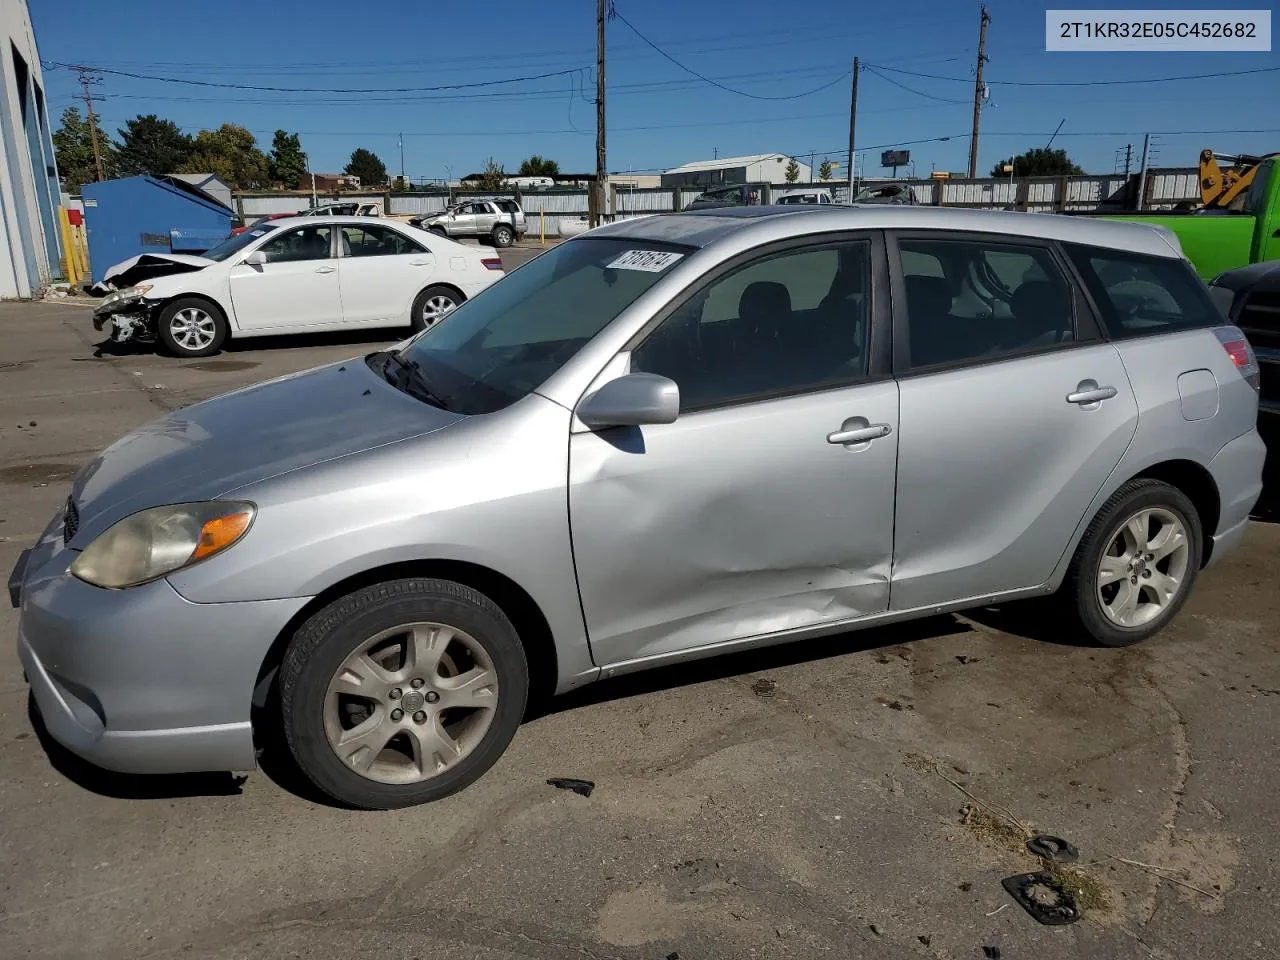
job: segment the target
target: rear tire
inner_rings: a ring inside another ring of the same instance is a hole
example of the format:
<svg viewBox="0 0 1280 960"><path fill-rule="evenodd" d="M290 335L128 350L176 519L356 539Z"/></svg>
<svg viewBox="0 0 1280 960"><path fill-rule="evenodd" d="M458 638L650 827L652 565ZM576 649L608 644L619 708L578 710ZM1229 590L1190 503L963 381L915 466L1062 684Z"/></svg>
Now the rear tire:
<svg viewBox="0 0 1280 960"><path fill-rule="evenodd" d="M1104 505L1086 531L1074 555L1063 585L1063 596L1080 627L1098 644L1112 648L1139 643L1163 629L1186 601L1199 572L1203 548L1203 533L1198 513L1188 497L1178 489L1159 480L1140 478L1123 485Z"/></svg>
<svg viewBox="0 0 1280 960"><path fill-rule="evenodd" d="M511 246L515 238L514 230L508 225L500 224L493 229L491 237L493 244L496 248L505 248Z"/></svg>
<svg viewBox="0 0 1280 960"><path fill-rule="evenodd" d="M465 298L450 288L440 285L433 285L423 290L415 299L412 309L411 320L412 329L416 332L423 330L442 319L464 302Z"/></svg>
<svg viewBox="0 0 1280 960"><path fill-rule="evenodd" d="M168 353L181 358L196 358L209 356L219 352L229 333L228 323L221 309L209 301L198 298L179 298L166 305L161 311L157 321L157 336Z"/></svg>
<svg viewBox="0 0 1280 960"><path fill-rule="evenodd" d="M280 715L285 739L299 768L320 790L341 803L358 809L393 809L435 801L463 789L484 774L503 753L521 723L530 686L524 649L512 624L492 600L470 587L447 580L412 578L374 584L334 601L307 620L291 639L280 669Z"/></svg>

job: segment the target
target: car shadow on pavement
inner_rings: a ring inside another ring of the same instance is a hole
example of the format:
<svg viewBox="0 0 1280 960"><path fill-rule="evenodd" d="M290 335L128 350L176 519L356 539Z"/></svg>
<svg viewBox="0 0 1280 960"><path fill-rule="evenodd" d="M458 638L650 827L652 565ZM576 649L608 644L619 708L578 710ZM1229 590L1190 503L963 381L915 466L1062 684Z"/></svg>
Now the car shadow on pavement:
<svg viewBox="0 0 1280 960"><path fill-rule="evenodd" d="M920 640L969 633L973 628L953 616L935 616L885 627L846 632L803 642L784 644L690 661L603 680L558 697L531 698L524 722L530 722L542 717L583 707L716 680L724 679L907 644Z"/></svg>
<svg viewBox="0 0 1280 960"><path fill-rule="evenodd" d="M33 696L28 695L27 711L30 724L52 767L63 776L84 790L106 797L118 799L166 799L208 796L238 796L246 777L225 772L170 775L145 775L116 773L97 767L82 759L57 742L49 732Z"/></svg>

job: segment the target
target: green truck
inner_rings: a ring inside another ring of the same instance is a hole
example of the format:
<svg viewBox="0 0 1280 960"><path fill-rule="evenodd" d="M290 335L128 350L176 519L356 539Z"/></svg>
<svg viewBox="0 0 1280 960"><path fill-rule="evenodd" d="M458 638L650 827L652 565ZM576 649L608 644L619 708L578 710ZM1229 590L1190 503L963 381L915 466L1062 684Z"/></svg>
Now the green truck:
<svg viewBox="0 0 1280 960"><path fill-rule="evenodd" d="M1202 278L1210 280L1228 270L1268 260L1280 259L1280 170L1280 153L1262 159L1238 210L1210 208L1189 212L1148 212L1128 214L1104 214L1101 218L1141 222L1166 227L1177 235L1184 253Z"/></svg>

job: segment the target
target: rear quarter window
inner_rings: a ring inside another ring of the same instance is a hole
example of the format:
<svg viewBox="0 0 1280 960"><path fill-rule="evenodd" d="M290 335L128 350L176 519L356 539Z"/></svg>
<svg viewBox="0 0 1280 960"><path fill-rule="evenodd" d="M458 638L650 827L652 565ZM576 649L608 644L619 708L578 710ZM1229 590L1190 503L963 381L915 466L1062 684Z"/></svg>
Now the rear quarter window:
<svg viewBox="0 0 1280 960"><path fill-rule="evenodd" d="M1066 250L1080 272L1101 314L1106 331L1114 338L1131 338L1221 325L1224 321L1203 283L1187 261L1077 245L1067 245Z"/></svg>

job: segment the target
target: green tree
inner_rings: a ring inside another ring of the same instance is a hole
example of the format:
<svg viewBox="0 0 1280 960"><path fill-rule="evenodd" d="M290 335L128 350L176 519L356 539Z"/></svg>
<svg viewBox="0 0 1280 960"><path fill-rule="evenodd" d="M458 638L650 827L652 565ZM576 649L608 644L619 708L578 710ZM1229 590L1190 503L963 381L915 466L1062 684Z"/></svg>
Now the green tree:
<svg viewBox="0 0 1280 960"><path fill-rule="evenodd" d="M784 173L785 178L787 183L795 183L799 178L799 165L793 157L789 162Z"/></svg>
<svg viewBox="0 0 1280 960"><path fill-rule="evenodd" d="M387 170L382 160L369 150L362 148L358 148L352 152L350 160L344 168L345 174L359 178L362 186L379 186L387 183L388 179Z"/></svg>
<svg viewBox="0 0 1280 960"><path fill-rule="evenodd" d="M215 130L200 130L194 141L193 150L177 172L192 173L212 173L235 189L259 189L269 184L271 178L269 158L258 148L254 135L247 129L236 124L226 123Z"/></svg>
<svg viewBox="0 0 1280 960"><path fill-rule="evenodd" d="M503 167L495 162L493 158L489 157L486 162L484 170L481 175L479 185L484 191L496 191L502 188L506 179L506 175Z"/></svg>
<svg viewBox="0 0 1280 960"><path fill-rule="evenodd" d="M522 162L518 172L518 176L548 176L553 177L559 174L560 170L557 162L535 154Z"/></svg>
<svg viewBox="0 0 1280 960"><path fill-rule="evenodd" d="M62 113L59 129L52 134L52 138L59 172L63 179L65 189L72 194L78 193L83 184L96 181L97 177L90 126L76 107L69 107ZM107 135L99 126L96 133L102 158L105 177L109 179L117 175L117 159L115 151Z"/></svg>
<svg viewBox="0 0 1280 960"><path fill-rule="evenodd" d="M298 189L307 172L307 159L301 148L300 138L297 133L290 134L283 130L275 130L269 160L270 180L288 190Z"/></svg>
<svg viewBox="0 0 1280 960"><path fill-rule="evenodd" d="M993 167L991 177L1006 177L1010 175L1002 168L1008 164L1014 165L1013 176L1022 177L1080 175L1084 173L1083 169L1071 160L1064 149L1051 150L1043 148L1033 148L1020 155L1000 161Z"/></svg>
<svg viewBox="0 0 1280 960"><path fill-rule="evenodd" d="M822 181L828 181L832 177L834 170L832 162L828 159L824 159L819 167L819 176Z"/></svg>
<svg viewBox="0 0 1280 960"><path fill-rule="evenodd" d="M139 116L127 121L124 129L118 129L119 141L117 147L119 172L126 176L145 174L162 175L178 171L182 167L192 151L194 144L192 139L170 120L163 120L152 114Z"/></svg>

